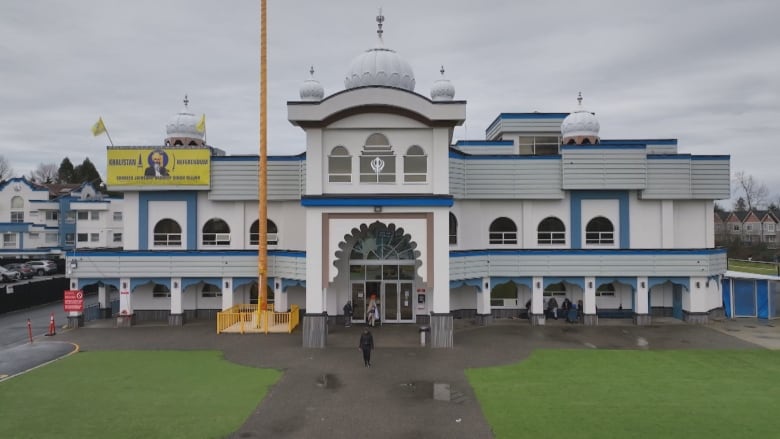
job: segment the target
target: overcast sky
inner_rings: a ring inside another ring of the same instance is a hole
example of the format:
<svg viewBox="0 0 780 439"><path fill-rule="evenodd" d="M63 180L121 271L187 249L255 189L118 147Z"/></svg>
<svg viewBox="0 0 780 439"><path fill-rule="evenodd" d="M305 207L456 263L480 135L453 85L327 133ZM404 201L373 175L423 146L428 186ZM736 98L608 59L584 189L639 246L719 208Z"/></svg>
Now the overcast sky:
<svg viewBox="0 0 780 439"><path fill-rule="evenodd" d="M377 7L384 6L384 42L410 63L416 76L416 92L427 96L442 64L456 89L456 99L467 100L467 123L455 131L455 139L484 139L486 126L501 112L567 112L575 108L577 92L582 91L585 106L599 117L602 138L678 138L680 153L731 155L732 172L743 170L767 185L775 198L780 194L779 160L780 110L780 0L697 0L521 1L397 0L373 3L362 0L268 0L269 64L269 154L297 154L304 150L304 133L287 122L286 101L297 100L300 86L312 64L327 96L344 89L344 78L352 59L375 44ZM104 174L106 136L92 137L89 128L102 115L115 145L162 145L167 120L180 110L185 93L189 95L191 111L206 114L208 143L234 154L257 154L259 133L259 0L136 0L131 2L115 0L7 0L0 2L0 151L18 174L28 175L41 162L58 164L67 155L76 165L88 156Z"/></svg>

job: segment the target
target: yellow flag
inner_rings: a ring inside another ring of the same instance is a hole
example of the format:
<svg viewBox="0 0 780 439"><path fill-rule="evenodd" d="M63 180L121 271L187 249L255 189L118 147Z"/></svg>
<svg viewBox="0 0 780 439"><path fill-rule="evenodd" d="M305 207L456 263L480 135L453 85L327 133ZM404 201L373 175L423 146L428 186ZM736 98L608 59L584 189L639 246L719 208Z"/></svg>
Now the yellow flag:
<svg viewBox="0 0 780 439"><path fill-rule="evenodd" d="M98 121L91 127L91 130L93 134L93 136L97 136L105 132L106 132L106 128L102 119L102 117L100 117Z"/></svg>
<svg viewBox="0 0 780 439"><path fill-rule="evenodd" d="M200 133L204 133L206 128L206 121L205 114L203 114L196 126L196 130Z"/></svg>

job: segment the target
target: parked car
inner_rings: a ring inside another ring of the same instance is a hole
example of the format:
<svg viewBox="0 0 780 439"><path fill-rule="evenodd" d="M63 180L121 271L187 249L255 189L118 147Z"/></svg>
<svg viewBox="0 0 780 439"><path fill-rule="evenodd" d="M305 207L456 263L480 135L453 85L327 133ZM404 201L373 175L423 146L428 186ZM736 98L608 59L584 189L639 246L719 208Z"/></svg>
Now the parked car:
<svg viewBox="0 0 780 439"><path fill-rule="evenodd" d="M11 263L13 264L8 264L4 266L6 269L19 272L22 276L22 278L29 279L33 277L36 274L34 268L25 263Z"/></svg>
<svg viewBox="0 0 780 439"><path fill-rule="evenodd" d="M13 270L9 270L5 268L0 266L0 281L5 282L11 282L20 280L22 276L19 272Z"/></svg>
<svg viewBox="0 0 780 439"><path fill-rule="evenodd" d="M58 269L56 264L54 261L46 260L32 260L27 262L28 265L32 267L36 274L40 276L57 273Z"/></svg>

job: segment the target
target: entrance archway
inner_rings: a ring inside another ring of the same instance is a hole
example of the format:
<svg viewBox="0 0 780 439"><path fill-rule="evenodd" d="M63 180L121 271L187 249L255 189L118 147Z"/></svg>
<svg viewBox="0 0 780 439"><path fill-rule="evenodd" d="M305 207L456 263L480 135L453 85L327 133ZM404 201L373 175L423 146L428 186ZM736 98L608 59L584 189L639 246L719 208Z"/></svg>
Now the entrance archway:
<svg viewBox="0 0 780 439"><path fill-rule="evenodd" d="M377 221L369 225L361 224L360 228L354 228L351 235L346 235L345 240L340 243L340 250L336 252L337 261L347 258L349 267L349 297L352 302L354 311L354 322L367 322L367 312L374 306L378 306L379 322L398 323L415 323L414 307L417 302L413 300L417 278L416 273L421 263L419 259L420 252L416 251L417 245L404 230L392 223L386 224Z"/></svg>

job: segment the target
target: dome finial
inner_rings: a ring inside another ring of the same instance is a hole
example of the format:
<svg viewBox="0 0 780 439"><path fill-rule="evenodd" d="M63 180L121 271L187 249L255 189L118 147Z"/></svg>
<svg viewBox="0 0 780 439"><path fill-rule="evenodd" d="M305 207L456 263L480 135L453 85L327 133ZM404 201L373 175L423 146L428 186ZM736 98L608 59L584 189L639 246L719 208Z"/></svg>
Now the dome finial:
<svg viewBox="0 0 780 439"><path fill-rule="evenodd" d="M441 66L440 72L443 78L445 71L445 70L443 65L441 65Z"/></svg>
<svg viewBox="0 0 780 439"><path fill-rule="evenodd" d="M188 106L189 101L188 96L186 93L183 101L183 102L185 106L186 109Z"/></svg>
<svg viewBox="0 0 780 439"><path fill-rule="evenodd" d="M583 101L581 90L578 94L578 99L577 97L578 105L581 106L582 106L582 99Z"/></svg>
<svg viewBox="0 0 780 439"><path fill-rule="evenodd" d="M380 6L379 11L379 12L376 18L376 21L378 25L378 28L377 33L380 40L381 42L382 38L383 30L382 28L384 20L385 22L385 18L382 14L382 9Z"/></svg>
<svg viewBox="0 0 780 439"><path fill-rule="evenodd" d="M311 76L313 79L313 76L315 72L313 65L312 66L311 64L310 69L309 71Z"/></svg>

